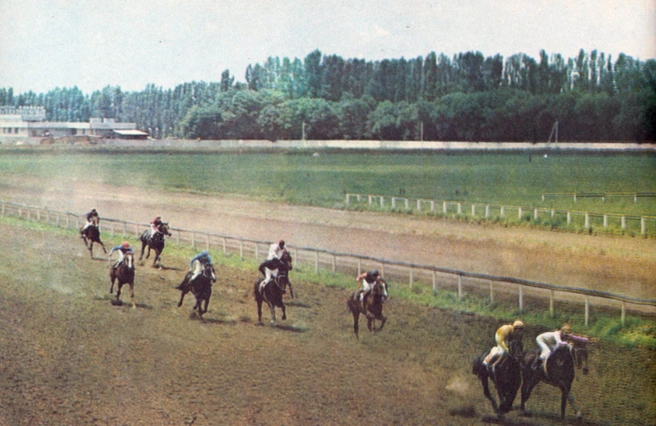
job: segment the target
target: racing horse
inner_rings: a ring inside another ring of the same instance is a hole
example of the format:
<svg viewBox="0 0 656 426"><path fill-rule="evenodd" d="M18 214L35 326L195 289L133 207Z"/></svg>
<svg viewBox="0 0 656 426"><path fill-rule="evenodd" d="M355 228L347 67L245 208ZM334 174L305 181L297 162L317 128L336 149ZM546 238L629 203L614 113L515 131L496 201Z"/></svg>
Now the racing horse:
<svg viewBox="0 0 656 426"><path fill-rule="evenodd" d="M381 321L380 328L376 331L382 331L387 319L383 314L383 302L388 297L386 281L380 276L375 282L372 289L365 297L364 301L361 303L359 299L360 291L354 292L347 302L347 306L353 315L354 323L354 332L357 340L359 340L359 318L362 313L367 319L367 324L369 331L373 334L375 330L375 320Z"/></svg>
<svg viewBox="0 0 656 426"><path fill-rule="evenodd" d="M525 405L529 398L533 389L538 383L543 382L561 389L561 417L564 421L567 401L568 399L576 413L577 418L581 418L582 414L571 392L571 388L575 375L575 368L581 369L584 375L588 373L588 353L587 344L582 342L573 342L566 345L559 346L547 357L546 364L536 362L540 354L540 350L536 348L529 351L523 356L522 371L523 380L521 396L521 413L527 415Z"/></svg>
<svg viewBox="0 0 656 426"><path fill-rule="evenodd" d="M102 248L105 255L107 252L103 242L100 239L100 233L98 225L96 220L93 221L95 222L87 227L87 228L80 231L80 235L85 245L89 251L91 257L93 260L93 244L95 243L99 244Z"/></svg>
<svg viewBox="0 0 656 426"><path fill-rule="evenodd" d="M136 309L136 305L134 301L134 280L135 272L133 254L130 252L125 254L124 258L117 267L110 266L109 276L111 281L110 294L113 292L115 281L118 279L116 297L112 304L121 304L120 299L122 285L129 284L132 307Z"/></svg>
<svg viewBox="0 0 656 426"><path fill-rule="evenodd" d="M292 262L292 257L289 251L285 250L280 258L277 276L261 289L260 286L264 278L259 278L254 285L254 296L257 304L258 320L258 324L262 324L262 305L265 301L269 307L271 314L271 323L276 322L275 311L275 307L282 308L282 320L286 320L286 308L283 301L283 295L286 291L288 285L290 289L290 294L292 298L294 297L292 287L287 274L293 269Z"/></svg>
<svg viewBox="0 0 656 426"><path fill-rule="evenodd" d="M140 237L142 247L141 248L141 254L139 260L142 260L146 246L148 250L146 258L149 258L151 249L155 251L155 255L153 261L152 266L155 267L158 260L161 262L161 254L165 245L165 236L171 236L168 225L168 223L163 223L158 226L158 232L155 232L151 237L150 230L144 231Z"/></svg>
<svg viewBox="0 0 656 426"><path fill-rule="evenodd" d="M180 285L175 288L181 290L181 297L177 306L181 308L185 295L191 291L197 300L192 310L197 310L201 320L203 320L203 314L207 312L210 298L212 293L212 285L216 280L215 270L212 264L205 264L202 273L192 281L193 271L189 271ZM200 306L204 300L204 309Z"/></svg>
<svg viewBox="0 0 656 426"><path fill-rule="evenodd" d="M499 419L506 413L510 411L522 383L521 366L523 351L522 342L519 340L513 340L510 344L510 351L501 357L492 366L482 363L490 351L489 349L473 360L472 365L472 373L478 377L482 384L485 397L489 400L493 408ZM498 404L490 392L488 379L494 383L499 400Z"/></svg>

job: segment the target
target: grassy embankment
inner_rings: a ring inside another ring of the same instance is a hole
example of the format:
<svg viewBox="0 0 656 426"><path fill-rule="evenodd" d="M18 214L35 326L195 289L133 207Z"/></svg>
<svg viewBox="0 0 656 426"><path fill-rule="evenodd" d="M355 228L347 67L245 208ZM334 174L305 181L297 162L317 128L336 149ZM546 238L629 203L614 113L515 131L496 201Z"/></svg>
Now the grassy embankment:
<svg viewBox="0 0 656 426"><path fill-rule="evenodd" d="M434 294L430 285L423 285L416 283L412 288L390 285L390 296L409 300L422 305L485 317L495 320L511 321L519 316L527 323L540 324L546 328L556 328L567 321L577 330L585 330L586 334L624 346L631 347L638 346L656 350L656 324L651 320L628 314L623 326L617 313L596 312L592 317L588 329L584 325L584 319L579 310L560 309L552 318L545 310L521 312L503 303L490 304L488 300L474 295L466 295L459 301L457 291L441 290ZM292 281L296 280L343 288L352 288L352 277L326 271L315 273L314 268L298 266L294 270ZM214 250L209 250L217 265L249 271L256 270L258 266L253 258L240 259L237 254L227 254ZM0 217L0 223L58 233L71 238L77 238L77 230L59 228L53 225L30 221L20 218ZM166 256L186 260L196 254L199 250L168 242L166 249ZM103 235L103 239L108 249L122 241L122 237L117 236L111 237ZM126 237L136 248L140 246L134 237Z"/></svg>
<svg viewBox="0 0 656 426"><path fill-rule="evenodd" d="M604 202L599 197L574 200L573 196L551 196L542 201L543 193L631 193L656 191L656 154L592 154L558 153L546 157L524 153L449 154L424 152L404 153L392 152L322 152L316 157L308 150L268 153L249 152L245 153L212 151L200 153L156 150L33 150L5 150L0 162L4 174L60 181L68 179L208 194L229 194L301 205L312 205L333 208L369 209L368 204L345 206L345 193L354 193L475 203L635 216L656 216L656 198L639 198L636 203L630 195L609 197ZM640 235L640 221L627 221L627 229L622 231L618 217L611 219L608 228L604 228L600 217L593 218L590 228L583 228L581 218L569 225L563 214L552 218L544 214L535 222L529 209L520 218L513 213L502 217L497 209L488 220L514 226L541 226L568 231ZM461 215L450 213L446 215L458 220L481 221L466 210ZM647 223L649 235L656 234L656 221ZM398 207L392 211L404 214L419 214ZM421 213L430 216L445 216L438 211Z"/></svg>

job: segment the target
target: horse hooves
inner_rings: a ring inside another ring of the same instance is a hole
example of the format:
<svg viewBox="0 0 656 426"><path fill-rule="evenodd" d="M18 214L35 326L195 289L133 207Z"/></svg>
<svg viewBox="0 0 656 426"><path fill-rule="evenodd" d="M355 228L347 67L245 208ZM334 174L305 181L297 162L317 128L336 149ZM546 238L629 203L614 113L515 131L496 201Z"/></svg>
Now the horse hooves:
<svg viewBox="0 0 656 426"><path fill-rule="evenodd" d="M123 302L119 299L120 300L114 299L110 303L114 306L122 306Z"/></svg>
<svg viewBox="0 0 656 426"><path fill-rule="evenodd" d="M286 318L286 315L283 315L282 318L282 320L286 320L287 316Z"/></svg>

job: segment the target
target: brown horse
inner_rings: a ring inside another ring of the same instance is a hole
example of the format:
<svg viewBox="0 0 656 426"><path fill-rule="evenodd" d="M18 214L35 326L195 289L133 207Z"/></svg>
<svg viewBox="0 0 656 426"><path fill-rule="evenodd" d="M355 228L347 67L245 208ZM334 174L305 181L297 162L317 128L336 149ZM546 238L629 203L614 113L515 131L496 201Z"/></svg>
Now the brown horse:
<svg viewBox="0 0 656 426"><path fill-rule="evenodd" d="M132 307L136 309L136 305L134 301L134 278L135 274L133 253L126 253L123 259L117 267L111 266L109 274L111 282L110 293L113 293L114 284L116 280L118 280L116 297L112 304L121 304L120 299L122 285L129 284Z"/></svg>
<svg viewBox="0 0 656 426"><path fill-rule="evenodd" d="M95 243L99 244L102 248L104 253L107 254L104 244L100 239L100 233L98 225L97 220L94 219L94 224L90 225L85 229L80 230L80 235L85 245L89 251L91 257L93 260L93 244Z"/></svg>
<svg viewBox="0 0 656 426"><path fill-rule="evenodd" d="M257 304L258 320L258 324L262 324L262 305L265 301L270 308L271 316L271 323L276 322L275 311L275 307L282 308L282 320L286 320L286 308L283 299L283 295L286 291L288 285L293 299L293 291L288 276L289 271L293 269L292 262L292 256L286 249L281 256L278 268L278 273L275 279L266 284L260 291L260 285L264 279L260 278L255 282L253 292Z"/></svg>
<svg viewBox="0 0 656 426"><path fill-rule="evenodd" d="M546 361L546 366L536 361L540 353L540 349L533 349L524 355L522 366L522 373L523 379L521 401L521 413L527 415L525 405L529 398L532 390L541 381L561 389L561 418L564 420L567 400L569 400L579 419L583 415L570 391L575 375L575 368L582 369L584 375L588 373L588 351L586 343L573 342L569 344L557 347L549 356Z"/></svg>
<svg viewBox="0 0 656 426"><path fill-rule="evenodd" d="M499 419L506 413L510 411L522 382L521 367L521 363L523 352L521 340L513 340L510 345L510 352L505 354L494 363L494 368L485 365L483 361L490 351L488 349L472 361L472 373L476 375L481 381L483 388L484 394L491 404ZM488 382L488 379L494 383L499 399L499 404L491 395Z"/></svg>
<svg viewBox="0 0 656 426"><path fill-rule="evenodd" d="M177 306L181 308L185 295L190 291L194 294L196 301L193 310L198 312L200 319L203 320L203 314L207 312L210 298L212 293L212 283L216 282L215 270L212 264L204 264L203 272L192 281L193 271L189 271L180 285L175 288L181 290L181 297ZM204 300L204 309L200 306Z"/></svg>
<svg viewBox="0 0 656 426"><path fill-rule="evenodd" d="M153 261L152 266L155 267L158 260L161 262L161 254L165 245L165 236L171 236L168 225L168 223L163 223L158 226L158 232L155 232L151 237L151 231L147 230L142 233L140 240L142 245L141 250L140 261L142 260L146 246L148 250L146 258L149 258L151 249L155 251L155 255Z"/></svg>
<svg viewBox="0 0 656 426"><path fill-rule="evenodd" d="M354 332L356 337L359 341L359 318L362 313L367 319L367 324L369 331L373 334L375 330L375 320L381 321L380 328L376 331L382 331L387 319L383 314L383 301L388 297L387 288L387 283L383 278L379 277L374 284L373 288L361 303L359 299L360 291L356 291L347 301L347 306L353 315L354 323Z"/></svg>

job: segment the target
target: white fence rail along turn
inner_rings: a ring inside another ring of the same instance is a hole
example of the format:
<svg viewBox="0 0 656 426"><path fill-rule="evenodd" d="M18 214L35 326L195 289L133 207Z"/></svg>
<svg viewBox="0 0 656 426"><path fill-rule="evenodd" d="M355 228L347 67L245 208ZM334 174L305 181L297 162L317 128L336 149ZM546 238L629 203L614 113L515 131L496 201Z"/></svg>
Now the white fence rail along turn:
<svg viewBox="0 0 656 426"><path fill-rule="evenodd" d="M639 314L653 315L656 311L656 300L639 299L601 291L548 284L511 277L489 275L427 265L423 265L306 247L290 245L296 266L312 268L317 274L321 271L340 272L354 276L366 269L379 268L383 276L400 281L405 280L410 288L416 285L432 285L433 292L443 289L455 290L460 301L466 291L479 294L483 292L491 303L496 303L498 298L515 299L519 312L529 309L528 303L532 300L548 300L549 312L554 315L556 302L583 304L585 325L589 324L591 306L616 308L619 304L622 325L628 309ZM240 258L251 257L257 261L266 258L269 242L193 230L170 228L172 239L177 244L185 244L195 248L220 250L224 253L239 254ZM66 228L80 228L84 222L83 215L4 201L0 200L0 215L17 217L44 222ZM100 231L114 235L138 237L151 225L109 218L102 218Z"/></svg>
<svg viewBox="0 0 656 426"><path fill-rule="evenodd" d="M401 207L406 210L427 211L444 214L455 214L460 215L469 214L473 217L488 219L496 217L507 218L514 216L519 220L526 218L537 222L545 218L553 221L557 217L564 219L568 226L576 223L585 228L590 228L594 225L601 226L605 229L609 228L611 224L616 224L621 230L627 230L630 223L640 228L640 235L656 235L656 217L650 216L641 216L606 213L599 213L561 210L550 208L514 206L503 206L481 203L439 200L421 199L412 200L404 197L364 194L347 193L345 201L347 206L357 203L364 203L366 198L368 206L384 209L388 205L393 209ZM389 199L389 204L385 201Z"/></svg>

